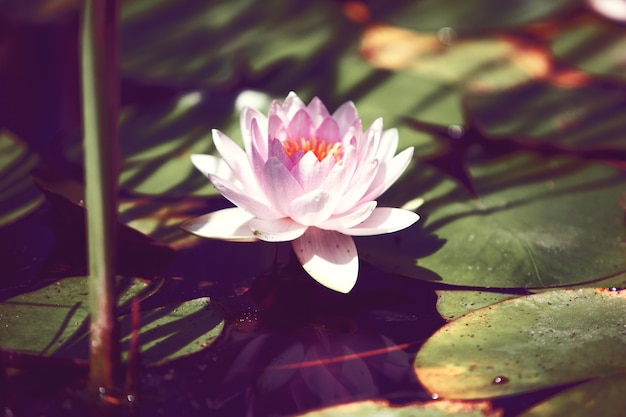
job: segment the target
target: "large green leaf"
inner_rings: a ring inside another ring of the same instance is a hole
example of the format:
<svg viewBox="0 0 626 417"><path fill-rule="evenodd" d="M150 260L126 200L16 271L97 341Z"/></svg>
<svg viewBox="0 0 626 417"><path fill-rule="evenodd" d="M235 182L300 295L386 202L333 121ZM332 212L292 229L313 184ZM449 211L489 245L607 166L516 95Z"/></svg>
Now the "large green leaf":
<svg viewBox="0 0 626 417"><path fill-rule="evenodd" d="M282 83L309 69L315 57L325 53L327 45L340 39L338 30L349 29L338 24L345 23L335 4L329 2L307 1L292 3L276 0L259 3L252 0L238 0L225 3L217 2L148 0L136 2L127 2L122 11L121 40L121 66L124 73L145 80L157 80L184 86L195 85L209 85L222 88L237 83L243 77L256 78L263 72L279 71L282 76L269 79L267 84Z"/></svg>
<svg viewBox="0 0 626 417"><path fill-rule="evenodd" d="M359 239L359 250L364 259L388 271L414 277L441 281L449 284L488 287L514 287L537 288L567 285L600 279L626 270L625 256L622 240L624 234L623 213L618 201L625 189L626 173L600 164L588 164L572 158L547 159L528 154L518 154L486 163L475 163L470 167L480 199L474 200L457 185L438 174L418 166L404 181L394 187L386 198L396 203L410 199L409 192L422 196L426 202L418 211L423 217L415 226L397 234Z"/></svg>
<svg viewBox="0 0 626 417"><path fill-rule="evenodd" d="M438 30L444 27L451 27L455 29L465 31L492 30L498 28L511 28L549 17L576 5L579 0L556 0L548 2L537 0L513 0L505 2L497 0L471 0L460 2L453 0L426 0L417 2L413 1L398 2L393 8L387 3L381 2L373 7L374 12L386 13L390 8L393 12L388 15L386 19L402 26L424 30Z"/></svg>
<svg viewBox="0 0 626 417"><path fill-rule="evenodd" d="M475 311L445 325L426 342L418 353L414 363L417 376L427 390L447 399L466 399L487 398L525 392L593 379L614 378L613 383L624 384L621 380L626 372L626 315L626 291L590 289L553 291L509 300ZM619 390L613 389L609 400L612 405L623 404Z"/></svg>
<svg viewBox="0 0 626 417"><path fill-rule="evenodd" d="M0 207L0 226L14 221L35 209L43 200L43 195L34 184L27 173L35 167L39 159L27 149L24 144L18 141L14 136L7 132L0 131L0 154L2 158L0 165Z"/></svg>
<svg viewBox="0 0 626 417"><path fill-rule="evenodd" d="M486 130L487 135L513 139L519 142L537 144L551 144L562 148L579 150L602 149L626 149L626 122L623 116L623 111L626 101L621 91L614 86L597 83L588 83L575 87L557 86L547 82L535 82L495 94L481 95L471 95L467 97L468 106L479 125ZM612 154L606 154L607 159Z"/></svg>
<svg viewBox="0 0 626 417"><path fill-rule="evenodd" d="M88 353L88 287L86 278L79 277L60 280L35 291L16 296L0 302L0 324L4 330L0 334L0 348L16 350L47 356L86 358ZM223 326L222 318L208 298L200 298L181 303L163 306L141 312L141 327L139 339L144 360L150 363L157 363L169 360L198 351L211 344L219 334ZM149 296L154 289L138 280L123 288L120 297L120 328L125 356L131 331L129 304L132 297L141 299Z"/></svg>
<svg viewBox="0 0 626 417"><path fill-rule="evenodd" d="M300 417L326 417L343 416L366 417L373 416L396 417L443 417L454 416L477 417L497 417L502 415L501 410L493 410L488 402L466 402L440 401L423 404L410 404L402 406L393 406L384 401L375 401L369 400L330 407L297 415Z"/></svg>
<svg viewBox="0 0 626 417"><path fill-rule="evenodd" d="M553 53L560 59L589 73L613 77L621 81L625 80L626 63L624 61L623 52L626 45L626 41L622 25L616 24L600 18L582 20L567 30L558 33L551 45Z"/></svg>

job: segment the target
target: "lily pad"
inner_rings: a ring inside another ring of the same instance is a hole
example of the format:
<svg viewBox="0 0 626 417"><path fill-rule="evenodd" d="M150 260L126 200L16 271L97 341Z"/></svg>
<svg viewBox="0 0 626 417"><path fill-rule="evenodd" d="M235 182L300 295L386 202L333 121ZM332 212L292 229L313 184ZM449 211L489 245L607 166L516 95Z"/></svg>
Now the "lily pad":
<svg viewBox="0 0 626 417"><path fill-rule="evenodd" d="M520 417L541 417L549 415L565 415L572 417L601 416L606 417L621 417L626 407L626 398L623 394L626 390L626 375L623 373L612 376L608 376L596 379L580 384L542 402L520 415Z"/></svg>
<svg viewBox="0 0 626 417"><path fill-rule="evenodd" d="M497 417L502 415L501 411L492 409L488 402L466 402L440 401L422 404L412 404L401 406L392 406L388 402L379 400L377 401L369 400L339 405L297 415L300 417L325 417L344 416L365 417L374 416L397 417L443 417L454 416L477 417Z"/></svg>
<svg viewBox="0 0 626 417"><path fill-rule="evenodd" d="M88 292L87 279L82 276L60 280L35 291L23 294L0 302L0 321L3 331L0 335L0 347L46 356L77 358L88 358ZM170 360L198 351L211 344L219 334L223 326L222 317L207 297L177 304L167 305L141 312L141 327L139 339L144 360L150 363L158 363ZM124 289L120 296L120 329L125 357L128 349L127 343L131 333L129 303L133 297L141 298L149 295L152 290L148 285L139 281L135 281Z"/></svg>
<svg viewBox="0 0 626 417"><path fill-rule="evenodd" d="M437 309L440 315L447 321L452 321L470 312L502 301L518 297L519 295L505 293L484 291L440 290L436 292L438 297L437 302Z"/></svg>
<svg viewBox="0 0 626 417"><path fill-rule="evenodd" d="M38 158L33 154L13 135L5 131L0 131L0 155L2 155L2 162L0 166L0 199L3 203L0 209L0 227L14 221L34 210L43 202L43 195L30 178L28 172L38 164Z"/></svg>
<svg viewBox="0 0 626 417"><path fill-rule="evenodd" d="M626 80L626 62L624 58L624 48L626 48L626 39L624 35L623 26L599 18L583 20L567 30L560 32L554 39L551 46L552 50L556 57L571 65L590 73L614 78L621 81Z"/></svg>
<svg viewBox="0 0 626 417"><path fill-rule="evenodd" d="M385 236L378 236L359 240L359 251L363 258L387 271L424 279L424 269L432 271L428 278L455 285L509 288L545 288L588 282L615 275L626 270L626 259L623 246L624 228L623 224L624 212L618 202L626 186L626 173L604 165L585 163L572 158L545 159L534 155L520 153L488 163L474 163L470 168L480 199L474 200L456 184L436 173L418 166L404 181L390 190L388 198L393 202L406 201L418 194L425 198L425 204L418 210L423 219L408 230ZM400 198L402 191L413 190L413 195Z"/></svg>
<svg viewBox="0 0 626 417"><path fill-rule="evenodd" d="M626 125L621 109L626 105L626 99L621 91L613 86L588 81L579 86L559 86L546 82L536 82L498 93L480 95L474 94L467 97L468 107L479 126L486 131L487 135L532 144L550 144L564 149L583 150L603 149L624 151L626 147L625 135Z"/></svg>
<svg viewBox="0 0 626 417"><path fill-rule="evenodd" d="M426 342L418 353L414 363L417 376L428 391L445 399L468 399L491 398L595 379L622 377L626 372L626 358L623 354L626 348L626 290L618 291L595 289L553 291L509 300L475 311L445 325Z"/></svg>

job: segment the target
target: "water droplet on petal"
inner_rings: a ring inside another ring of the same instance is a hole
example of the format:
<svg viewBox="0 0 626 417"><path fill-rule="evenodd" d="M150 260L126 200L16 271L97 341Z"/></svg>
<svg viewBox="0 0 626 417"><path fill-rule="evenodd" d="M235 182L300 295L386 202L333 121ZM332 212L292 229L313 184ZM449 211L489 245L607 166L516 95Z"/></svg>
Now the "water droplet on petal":
<svg viewBox="0 0 626 417"><path fill-rule="evenodd" d="M433 393L432 392L431 397L433 400L437 400L439 398L439 394L435 393Z"/></svg>

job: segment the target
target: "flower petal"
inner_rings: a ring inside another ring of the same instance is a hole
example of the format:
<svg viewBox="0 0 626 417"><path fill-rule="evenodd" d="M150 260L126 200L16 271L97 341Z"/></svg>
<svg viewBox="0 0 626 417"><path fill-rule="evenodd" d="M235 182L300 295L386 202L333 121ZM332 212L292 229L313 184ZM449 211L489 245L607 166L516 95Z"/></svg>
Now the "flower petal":
<svg viewBox="0 0 626 417"><path fill-rule="evenodd" d="M304 192L302 188L284 164L277 157L270 157L264 167L264 181L263 186L267 197L274 208L283 214L282 218L288 216L288 208L291 202L301 196ZM262 215L256 217L264 218Z"/></svg>
<svg viewBox="0 0 626 417"><path fill-rule="evenodd" d="M213 175L232 181L237 181L232 171L223 159L211 155L201 154L191 154L190 158L194 166L207 177Z"/></svg>
<svg viewBox="0 0 626 417"><path fill-rule="evenodd" d="M240 121L240 127L244 143L245 152L249 155L251 151L252 133L252 123L254 120L257 126L256 129L262 132L268 132L268 120L266 116L254 109L246 106L241 112Z"/></svg>
<svg viewBox="0 0 626 417"><path fill-rule="evenodd" d="M288 130L289 138L298 141L302 138L307 139L312 138L315 134L315 130L311 118L308 113L304 110L299 110L295 115L290 121L288 126Z"/></svg>
<svg viewBox="0 0 626 417"><path fill-rule="evenodd" d="M306 231L308 226L305 226L298 223L289 218L284 218L269 220L255 218L250 221L249 226L254 236L264 241L272 242L291 241L300 237Z"/></svg>
<svg viewBox="0 0 626 417"><path fill-rule="evenodd" d="M337 232L318 229L311 226L301 237L293 241L292 245L295 253L307 273L321 284L335 291L347 294L354 286L358 276L358 256L356 247L352 238Z"/></svg>
<svg viewBox="0 0 626 417"><path fill-rule="evenodd" d="M200 237L241 242L250 242L258 240L250 230L249 223L253 218L251 214L238 207L234 207L206 214L189 220L183 223L180 227L185 230Z"/></svg>
<svg viewBox="0 0 626 417"><path fill-rule="evenodd" d="M349 101L342 104L331 116L337 121L341 132L345 132L349 130L357 120L360 124L358 112L353 102Z"/></svg>
<svg viewBox="0 0 626 417"><path fill-rule="evenodd" d="M210 176L210 180L221 194L235 205L254 215L254 217L259 217L269 219L279 218L284 216L271 206L269 202L262 196L257 195L257 193L250 190L243 189L236 184L225 179L215 176Z"/></svg>
<svg viewBox="0 0 626 417"><path fill-rule="evenodd" d="M218 130L213 129L213 141L220 155L231 169L235 177L242 183L244 188L251 189L256 189L259 185L254 174L246 154L241 147L240 147L227 136Z"/></svg>
<svg viewBox="0 0 626 417"><path fill-rule="evenodd" d="M328 111L326 107L323 103L318 97L314 97L307 106L307 110L313 122L314 126L319 126L322 122L326 118L330 117L330 113Z"/></svg>
<svg viewBox="0 0 626 417"><path fill-rule="evenodd" d="M313 152L306 152L300 159L291 170L292 174L302 187L304 192L308 192L318 187L327 176L334 164L334 158L328 159L330 160L325 159L320 163Z"/></svg>
<svg viewBox="0 0 626 417"><path fill-rule="evenodd" d="M328 220L317 227L327 230L343 230L348 229L366 220L372 213L376 207L377 203L375 200L370 202L364 203L351 210L346 214L338 216L333 216Z"/></svg>
<svg viewBox="0 0 626 417"><path fill-rule="evenodd" d="M338 230L342 233L353 236L362 236L383 234L390 233L407 228L419 220L419 215L410 211L401 209L384 207L382 208L376 208L366 220L359 224L350 228Z"/></svg>
<svg viewBox="0 0 626 417"><path fill-rule="evenodd" d="M361 200L362 201L368 201L375 200L391 186L400 176L405 170L411 161L413 154L413 148L411 147L406 149L388 161L380 165L377 173L368 190Z"/></svg>
<svg viewBox="0 0 626 417"><path fill-rule="evenodd" d="M299 197L290 202L288 206L288 213L290 217L299 223L310 226L319 224L328 219L332 214L336 204L332 199L329 193L321 189L316 189Z"/></svg>
<svg viewBox="0 0 626 417"><path fill-rule="evenodd" d="M397 128L394 128L383 131L380 143L379 148L376 154L376 158L380 161L386 161L392 158L396 153L399 141L399 134Z"/></svg>

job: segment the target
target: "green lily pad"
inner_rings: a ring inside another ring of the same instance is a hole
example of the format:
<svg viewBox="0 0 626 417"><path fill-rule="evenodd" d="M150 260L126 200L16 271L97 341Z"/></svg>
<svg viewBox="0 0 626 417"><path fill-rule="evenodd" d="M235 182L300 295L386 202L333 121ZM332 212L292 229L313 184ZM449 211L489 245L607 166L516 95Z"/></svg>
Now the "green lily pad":
<svg viewBox="0 0 626 417"><path fill-rule="evenodd" d="M438 297L437 302L437 309L440 315L447 321L452 321L470 312L499 302L518 297L518 295L504 293L483 291L440 290L436 292Z"/></svg>
<svg viewBox="0 0 626 417"><path fill-rule="evenodd" d="M520 417L540 417L554 415L573 417L602 416L607 417L621 417L626 407L626 398L624 394L626 390L626 375L622 373L616 375L603 377L578 385L540 403L520 415Z"/></svg>
<svg viewBox="0 0 626 417"><path fill-rule="evenodd" d="M250 0L238 0L225 3L213 2L149 0L138 2L126 2L123 7L120 32L121 42L121 68L123 73L139 79L156 80L172 85L202 85L223 88L228 83L235 84L239 77L279 70L283 77L272 77L267 83L284 82L285 78L293 80L295 75L309 68L315 57L323 52L326 46L337 39L337 31L347 28L336 5L311 1L292 3L276 0L261 3Z"/></svg>
<svg viewBox="0 0 626 417"><path fill-rule="evenodd" d="M499 28L510 28L553 16L567 9L577 2L569 0L558 0L547 2L539 0L512 0L505 3L497 0L473 0L460 3L454 0L426 0L418 2L402 2L385 18L396 24L406 27L424 30L438 30L444 27L451 27L457 30L469 31L488 30ZM382 3L373 6L373 13L384 13L389 7L389 3Z"/></svg>
<svg viewBox="0 0 626 417"><path fill-rule="evenodd" d="M445 325L426 342L418 353L414 363L417 376L428 391L445 399L468 399L489 398L532 391L596 378L621 377L626 373L626 316L626 292L595 289L553 291L509 300L475 311Z"/></svg>
<svg viewBox="0 0 626 417"><path fill-rule="evenodd" d="M0 347L46 356L77 358L88 358L88 319L89 311L87 278L77 277L60 280L38 290L20 295L0 302L0 321L3 331L0 335ZM141 311L140 345L143 359L149 363L159 363L196 352L211 344L219 334L224 325L221 316L206 297L177 304L163 306L146 311ZM124 358L127 354L128 342L131 333L129 303L133 297L143 298L149 295L153 289L147 284L135 281L120 293L120 329Z"/></svg>
<svg viewBox="0 0 626 417"><path fill-rule="evenodd" d="M468 107L479 126L486 131L487 135L515 141L555 145L562 148L579 150L602 149L626 149L626 142L624 136L626 125L621 109L626 105L626 101L620 90L608 85L589 83L575 87L557 86L550 83L536 82L498 93L481 95L468 95L467 100Z"/></svg>
<svg viewBox="0 0 626 417"><path fill-rule="evenodd" d="M33 154L13 135L5 131L0 131L0 155L2 155L2 162L0 166L0 199L3 203L0 207L0 226L13 222L37 208L43 201L43 195L31 180L28 174L38 163L38 158Z"/></svg>
<svg viewBox="0 0 626 417"><path fill-rule="evenodd" d="M393 204L413 198L417 192L426 202L418 211L422 218L416 225L402 232L359 240L359 252L363 259L387 271L422 279L438 280L448 284L478 287L521 288L541 288L571 285L610 277L626 270L626 258L623 245L624 229L624 211L618 202L626 187L626 173L604 165L586 163L570 158L547 159L527 154L517 154L487 163L474 163L470 168L480 199L474 200L455 183L430 170L419 166L389 191L390 195L381 200L381 206L388 198ZM402 195L412 191L412 196Z"/></svg>
<svg viewBox="0 0 626 417"><path fill-rule="evenodd" d="M624 37L623 26L600 18L583 20L569 29L561 32L554 38L551 47L552 51L558 58L571 65L590 73L612 77L623 82L626 78L626 62L624 58L624 48L626 48L626 38Z"/></svg>
<svg viewBox="0 0 626 417"><path fill-rule="evenodd" d="M502 415L501 410L493 410L488 402L469 402L439 401L421 404L410 404L402 406L393 406L385 401L376 401L368 400L334 406L297 415L300 417L325 417L344 416L365 417L374 416L397 417L441 417L454 416L477 417L497 417Z"/></svg>

